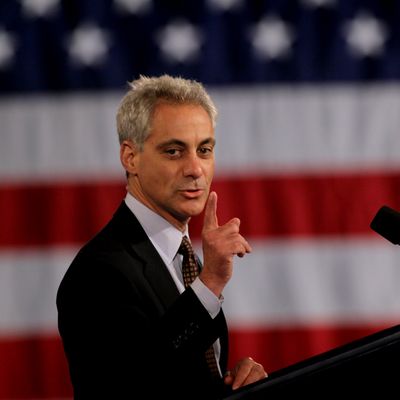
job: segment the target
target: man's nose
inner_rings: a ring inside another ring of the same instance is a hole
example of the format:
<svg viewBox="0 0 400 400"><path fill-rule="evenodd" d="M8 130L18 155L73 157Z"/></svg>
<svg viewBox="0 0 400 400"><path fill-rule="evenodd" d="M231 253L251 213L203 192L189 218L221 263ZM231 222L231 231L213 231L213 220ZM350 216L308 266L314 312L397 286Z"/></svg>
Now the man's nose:
<svg viewBox="0 0 400 400"><path fill-rule="evenodd" d="M194 154L190 154L185 161L184 170L184 175L193 177L195 179L199 178L203 173L201 165L201 161L197 154L198 153Z"/></svg>

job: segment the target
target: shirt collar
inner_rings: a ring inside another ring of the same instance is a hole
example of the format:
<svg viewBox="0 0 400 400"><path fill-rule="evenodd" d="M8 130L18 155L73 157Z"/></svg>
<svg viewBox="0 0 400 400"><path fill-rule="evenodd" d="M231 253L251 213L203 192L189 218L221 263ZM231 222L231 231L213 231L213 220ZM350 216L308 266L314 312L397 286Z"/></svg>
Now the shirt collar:
<svg viewBox="0 0 400 400"><path fill-rule="evenodd" d="M165 262L171 264L177 253L184 235L188 236L188 227L185 228L185 232L182 232L158 214L153 211L135 198L128 192L125 198L125 202L128 207L134 214L142 226L145 232L156 248Z"/></svg>

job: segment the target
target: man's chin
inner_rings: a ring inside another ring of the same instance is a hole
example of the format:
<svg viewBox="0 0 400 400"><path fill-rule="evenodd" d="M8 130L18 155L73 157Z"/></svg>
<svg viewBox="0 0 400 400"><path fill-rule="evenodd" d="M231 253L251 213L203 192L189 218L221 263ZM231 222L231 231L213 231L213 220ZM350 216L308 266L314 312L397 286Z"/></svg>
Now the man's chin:
<svg viewBox="0 0 400 400"><path fill-rule="evenodd" d="M182 215L186 217L187 218L194 217L202 213L203 210L205 206L205 201L203 200L198 200L195 202L193 202L182 207Z"/></svg>

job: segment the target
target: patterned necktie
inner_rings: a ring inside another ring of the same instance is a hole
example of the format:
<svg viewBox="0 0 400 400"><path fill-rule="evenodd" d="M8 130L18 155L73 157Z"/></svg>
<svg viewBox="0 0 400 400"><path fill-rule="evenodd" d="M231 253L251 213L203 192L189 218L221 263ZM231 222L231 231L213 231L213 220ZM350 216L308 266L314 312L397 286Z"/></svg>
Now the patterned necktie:
<svg viewBox="0 0 400 400"><path fill-rule="evenodd" d="M190 242L186 236L184 236L178 252L183 255L182 266L182 272L184 284L185 288L189 286L195 279L199 273L199 266L196 260L195 254L193 250L192 246ZM213 377L218 378L220 377L220 375L213 347L212 345L205 353L206 360L210 370Z"/></svg>

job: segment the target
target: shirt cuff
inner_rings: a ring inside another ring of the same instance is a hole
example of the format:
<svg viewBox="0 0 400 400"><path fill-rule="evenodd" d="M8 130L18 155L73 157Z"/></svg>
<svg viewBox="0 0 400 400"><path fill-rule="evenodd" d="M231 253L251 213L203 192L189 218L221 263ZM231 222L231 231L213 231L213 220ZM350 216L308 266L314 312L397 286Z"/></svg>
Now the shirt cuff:
<svg viewBox="0 0 400 400"><path fill-rule="evenodd" d="M221 308L224 299L222 295L219 299L201 280L198 276L191 285L191 287L203 305L209 313L212 318L215 318L218 314Z"/></svg>

